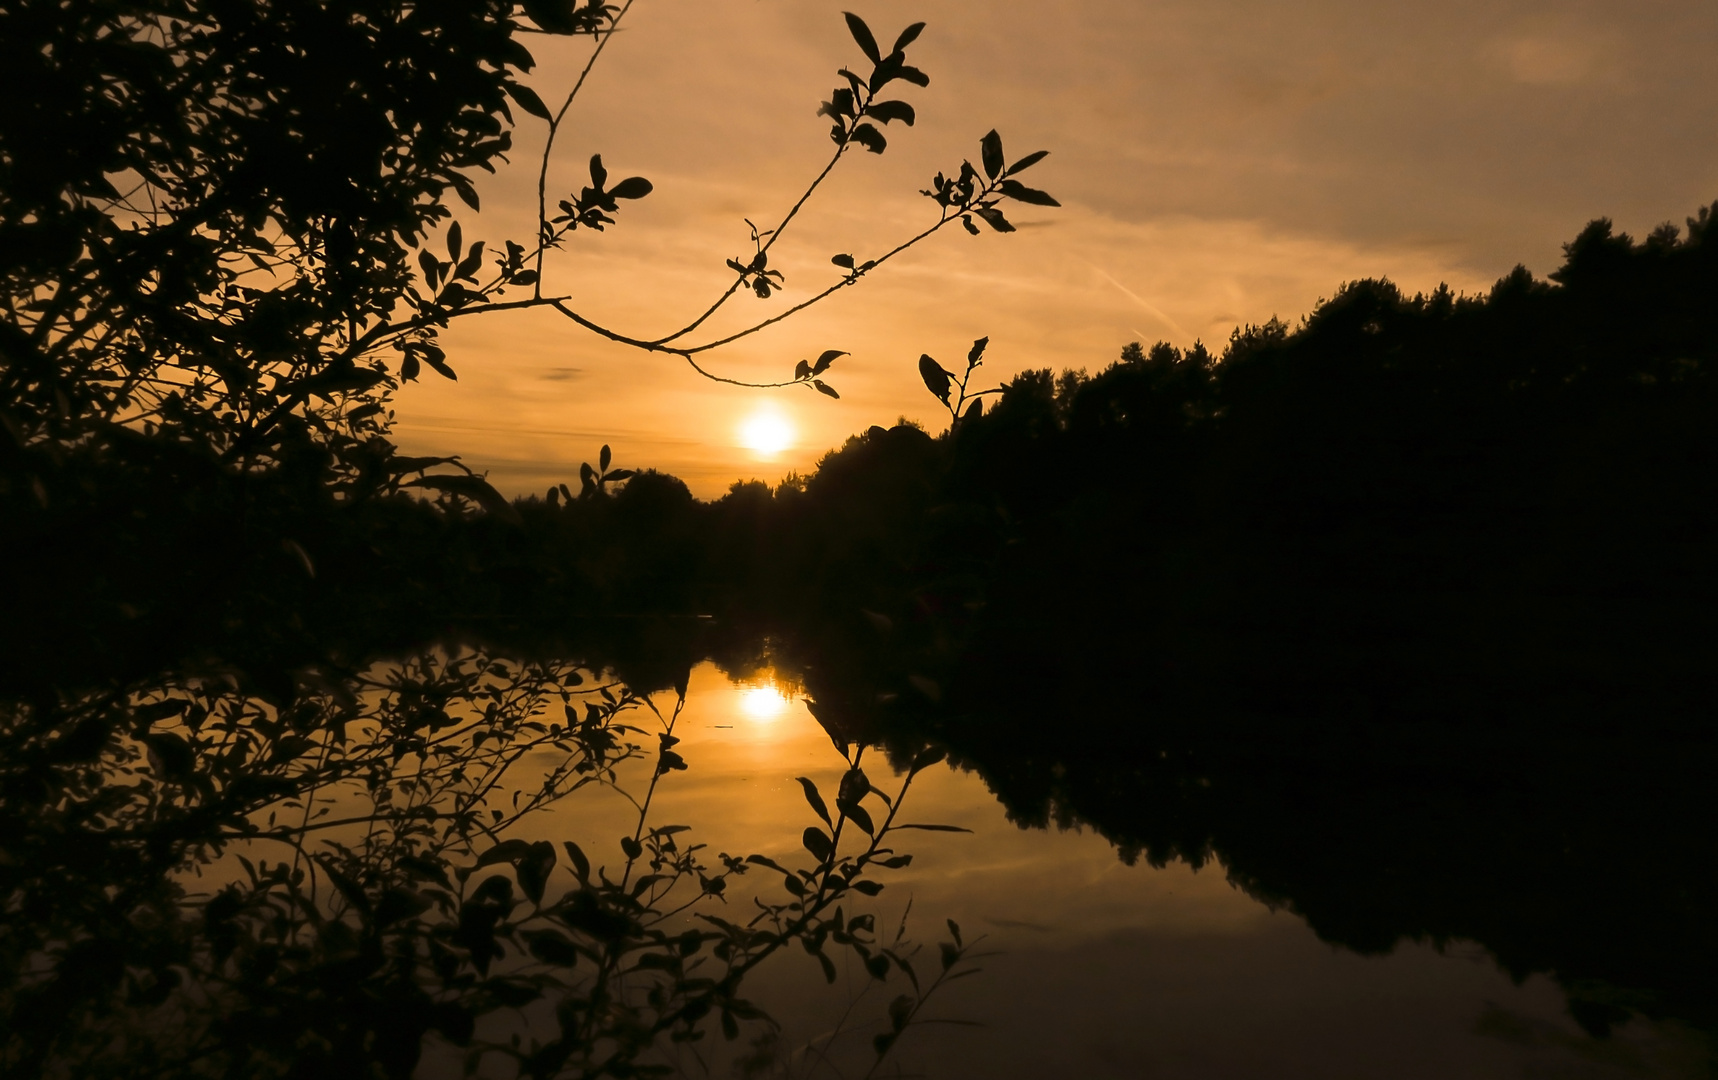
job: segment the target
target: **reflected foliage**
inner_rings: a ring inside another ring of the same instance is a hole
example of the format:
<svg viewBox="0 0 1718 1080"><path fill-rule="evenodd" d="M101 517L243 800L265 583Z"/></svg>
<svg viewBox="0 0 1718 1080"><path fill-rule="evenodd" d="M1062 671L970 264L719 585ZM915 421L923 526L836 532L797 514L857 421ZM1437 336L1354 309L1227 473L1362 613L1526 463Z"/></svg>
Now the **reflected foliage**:
<svg viewBox="0 0 1718 1080"><path fill-rule="evenodd" d="M510 502L449 458L405 458L386 441L388 393L425 366L451 377L434 331L516 287L546 305L524 247L486 255L450 225L433 252L423 246L506 143L511 101L540 119L548 109L513 77L530 66L512 5L406 6L227 5L222 16L171 4L0 7L0 58L90 119L71 140L29 102L0 116L6 320L0 320L0 584L13 602L0 634L0 1062L8 1076L410 1076L428 1053L471 1068L503 1060L525 1077L643 1075L672 1068L706 1033L767 1029L740 983L764 959L797 944L832 976L834 953L905 984L873 1046L881 1059L969 954L956 926L934 973L857 907L905 862L901 796L943 753L979 771L1022 824L1088 824L1131 858L1217 860L1252 894L1302 913L1326 938L1368 952L1408 939L1480 941L1514 974L1552 973L1595 1033L1636 1012L1718 1025L1715 821L1702 794L1714 764L1715 570L1718 230L1712 211L1638 242L1597 221L1547 282L1518 269L1481 298L1354 282L1294 328L1274 321L1238 332L1223 350L1132 345L1099 373L1030 371L994 389L973 384L990 342L974 342L961 375L924 355L917 370L951 423L938 437L906 422L857 434L804 478L742 484L706 504L670 475L616 466L606 446L573 486ZM651 821L652 795L687 763L674 735L691 663L711 655L733 671L768 661L800 679L847 765L836 792L807 781L802 861L708 852L684 826ZM882 84L924 84L918 71L853 18L848 31L874 68L825 103L836 151L884 149L880 125L915 118ZM1016 179L993 132L972 164L933 182L938 223L1012 230L998 203L1054 204ZM636 825L617 842L541 835L541 810L640 764ZM650 191L597 161L543 245ZM525 16L555 34L613 31L611 6L527 3ZM758 233L727 294L778 290L765 256L780 229ZM891 794L872 784L863 756L879 744L906 778ZM871 261L838 254L842 289L905 246ZM792 378L825 394L831 349ZM366 88L347 94L324 77L335 66Z"/></svg>
<svg viewBox="0 0 1718 1080"><path fill-rule="evenodd" d="M686 825L651 822L650 801L664 778L689 767L673 733L686 697L683 672L666 715L646 696L567 663L520 662L473 650L434 650L355 674L304 670L292 696L271 700L242 693L220 675L170 680L60 706L18 705L1 712L0 891L8 918L0 932L0 1058L9 1076L411 1076L422 1061L473 1071L507 1058L511 1074L534 1077L656 1075L674 1071L672 1046L770 1028L767 1016L739 993L745 975L789 944L801 945L834 981L833 954L851 953L874 980L906 979L905 1012L875 1047L879 1061L966 952L956 929L940 976L920 987L910 941L882 938L862 904L885 888L876 875L912 861L888 845L917 824L896 820L914 776L943 755L920 753L893 796L872 786L853 747L832 809L809 779L800 780L820 825L805 829L806 866L791 868L763 855L712 855ZM590 785L616 786L618 768L637 757L649 768L634 828L615 848L537 838L545 827L578 828L576 816L541 820L542 812Z"/></svg>

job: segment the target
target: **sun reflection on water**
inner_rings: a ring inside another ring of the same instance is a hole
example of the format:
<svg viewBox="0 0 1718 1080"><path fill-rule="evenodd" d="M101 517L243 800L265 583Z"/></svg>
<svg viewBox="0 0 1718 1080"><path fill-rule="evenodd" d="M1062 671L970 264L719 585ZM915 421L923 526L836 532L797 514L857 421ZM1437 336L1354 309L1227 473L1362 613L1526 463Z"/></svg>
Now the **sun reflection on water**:
<svg viewBox="0 0 1718 1080"><path fill-rule="evenodd" d="M791 703L779 690L772 686L749 687L742 691L740 697L740 710L747 718L761 722L772 722L780 718L788 711Z"/></svg>

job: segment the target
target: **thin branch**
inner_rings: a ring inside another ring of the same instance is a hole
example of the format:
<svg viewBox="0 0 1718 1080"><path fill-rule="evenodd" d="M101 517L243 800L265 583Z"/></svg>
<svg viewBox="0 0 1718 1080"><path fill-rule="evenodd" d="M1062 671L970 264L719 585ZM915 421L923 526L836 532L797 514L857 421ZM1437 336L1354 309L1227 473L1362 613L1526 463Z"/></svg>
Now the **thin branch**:
<svg viewBox="0 0 1718 1080"><path fill-rule="evenodd" d="M823 300L838 291L855 283L867 273L927 238L953 221L956 217L945 215L934 225L899 245L873 262L866 270L856 271L812 297L771 318L758 323L748 328L704 344L675 351L687 356L721 347L774 325Z"/></svg>
<svg viewBox="0 0 1718 1080"><path fill-rule="evenodd" d="M538 209L536 267L538 275L534 294L540 298L542 289L544 248L542 240L547 225L546 212L546 185L551 151L561 123L580 91L592 69L635 0L626 0L620 11L616 14L582 70L575 84L555 116L551 121L541 161L538 182Z"/></svg>
<svg viewBox="0 0 1718 1080"><path fill-rule="evenodd" d="M832 171L848 148L852 137L849 133L842 141L828 163L802 194L776 228L769 230L769 240L760 246L759 253L767 253L801 209ZM747 275L741 272L714 303L688 325L673 333L657 340L654 344L666 344L694 331L717 312L738 290L744 282Z"/></svg>

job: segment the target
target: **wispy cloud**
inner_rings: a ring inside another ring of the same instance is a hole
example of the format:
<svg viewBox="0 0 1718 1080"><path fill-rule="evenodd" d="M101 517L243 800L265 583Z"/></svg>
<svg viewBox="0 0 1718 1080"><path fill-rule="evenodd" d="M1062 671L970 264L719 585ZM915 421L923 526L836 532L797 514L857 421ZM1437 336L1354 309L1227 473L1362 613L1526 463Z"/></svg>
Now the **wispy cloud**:
<svg viewBox="0 0 1718 1080"><path fill-rule="evenodd" d="M1102 268L1093 265L1093 269L1108 282L1175 333L1178 339L1185 341L1193 337L1184 328L1159 308L1128 288Z"/></svg>

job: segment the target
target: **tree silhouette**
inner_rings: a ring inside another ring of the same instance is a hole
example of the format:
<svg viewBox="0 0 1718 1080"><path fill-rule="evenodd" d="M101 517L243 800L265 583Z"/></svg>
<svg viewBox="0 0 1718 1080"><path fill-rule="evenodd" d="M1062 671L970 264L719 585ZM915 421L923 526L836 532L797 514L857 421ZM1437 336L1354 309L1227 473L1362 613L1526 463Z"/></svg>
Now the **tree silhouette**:
<svg viewBox="0 0 1718 1080"><path fill-rule="evenodd" d="M784 310L737 332L697 339L707 320L743 291L768 300L783 287L769 255L839 163L855 149L884 153L883 125L914 123L916 110L893 92L929 81L906 57L924 24L908 26L885 52L859 16L845 18L864 60L821 106L835 147L828 162L772 229L752 229L753 252L729 262L733 282L680 329L653 338L594 324L546 280L545 253L614 224L623 203L652 193L644 177L612 178L599 154L575 193L554 197L549 155L569 109L633 3L421 4L376 0L330 7L301 0L253 0L247 3L160 2L81 8L25 1L0 10L2 61L29 93L0 122L0 277L8 303L0 328L0 407L13 453L163 433L243 470L313 447L347 498L391 489L414 469L391 459L384 442L390 393L425 370L456 377L437 336L452 320L543 307L613 341L681 357L714 379L701 357L835 294L955 221L1007 230L1003 201L1055 202L1002 173L996 133L982 139L983 173L966 163L954 182L937 177L928 227L883 252L835 255L836 279ZM517 108L520 122L547 123L534 236L492 244L466 238L455 216L458 202L477 207L475 179L511 149ZM590 61L554 111L522 79L535 63L524 42L530 32L591 37ZM824 375L844 351L829 349L779 383L835 394ZM440 490L496 501L477 479L454 479Z"/></svg>

